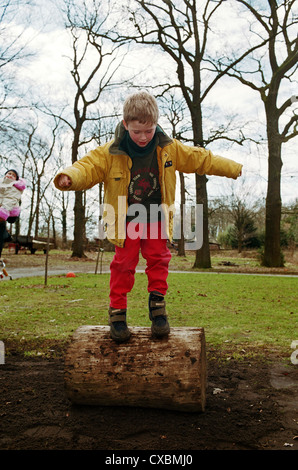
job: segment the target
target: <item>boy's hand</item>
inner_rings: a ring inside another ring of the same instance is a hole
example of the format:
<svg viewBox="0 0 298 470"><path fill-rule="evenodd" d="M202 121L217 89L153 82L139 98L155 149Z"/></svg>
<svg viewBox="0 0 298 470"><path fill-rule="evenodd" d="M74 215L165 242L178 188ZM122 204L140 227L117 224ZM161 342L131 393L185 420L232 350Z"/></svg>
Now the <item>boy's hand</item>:
<svg viewBox="0 0 298 470"><path fill-rule="evenodd" d="M58 186L62 188L69 187L71 185L71 181L70 179L67 175L61 174L58 179Z"/></svg>

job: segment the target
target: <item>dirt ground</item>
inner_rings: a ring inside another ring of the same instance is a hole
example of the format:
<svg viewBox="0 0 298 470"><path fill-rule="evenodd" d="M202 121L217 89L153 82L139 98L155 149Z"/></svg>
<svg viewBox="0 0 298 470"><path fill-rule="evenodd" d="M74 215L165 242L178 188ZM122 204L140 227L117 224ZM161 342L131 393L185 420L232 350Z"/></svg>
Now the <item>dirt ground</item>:
<svg viewBox="0 0 298 470"><path fill-rule="evenodd" d="M190 413L144 408L84 406L72 405L67 398L64 389L64 374L63 351L53 351L55 358L49 359L35 358L29 359L12 352L5 357L5 364L0 365L0 450L93 450L111 452L157 451L161 452L217 450L298 450L298 365L293 365L290 359L266 355L254 360L229 360L209 350L207 354L208 364L208 380L206 410L202 413ZM19 276L28 275L28 268L21 273L14 255L9 266L13 272L19 271ZM80 265L80 271L90 270L86 263L85 270Z"/></svg>
<svg viewBox="0 0 298 470"><path fill-rule="evenodd" d="M298 450L298 367L290 363L259 360L252 362L223 361L210 355L208 362L208 378L206 410L202 413L192 413L143 408L88 406L72 405L66 397L64 387L64 370L63 359L25 359L11 354L0 368L0 450L90 450L123 451L152 450L156 451L241 450Z"/></svg>

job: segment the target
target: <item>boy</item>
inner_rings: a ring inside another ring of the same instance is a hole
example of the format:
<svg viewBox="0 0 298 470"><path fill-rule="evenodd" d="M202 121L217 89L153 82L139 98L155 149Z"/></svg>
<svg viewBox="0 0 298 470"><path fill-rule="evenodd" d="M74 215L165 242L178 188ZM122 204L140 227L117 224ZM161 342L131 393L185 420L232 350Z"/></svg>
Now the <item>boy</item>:
<svg viewBox="0 0 298 470"><path fill-rule="evenodd" d="M127 293L131 291L140 250L147 263L146 272L148 280L149 312L152 334L159 338L169 334L170 329L165 308L165 297L168 286L167 282L168 268L171 256L167 246L167 239L172 239L173 225L173 207L175 195L175 171L224 176L236 179L241 173L242 165L231 160L216 156L202 148L187 146L167 136L158 124L159 111L155 98L146 92L139 92L128 97L123 106L123 121L118 124L113 141L100 146L75 163L58 174L53 181L59 190L80 190L87 189L103 181L105 196L105 209L103 217L107 232L107 237L115 246L115 255L110 266L110 301L109 314L110 334L113 339L119 342L127 341L131 334L127 326L126 318L127 306ZM163 211L155 210L162 205ZM136 219L136 211L139 215Z"/></svg>

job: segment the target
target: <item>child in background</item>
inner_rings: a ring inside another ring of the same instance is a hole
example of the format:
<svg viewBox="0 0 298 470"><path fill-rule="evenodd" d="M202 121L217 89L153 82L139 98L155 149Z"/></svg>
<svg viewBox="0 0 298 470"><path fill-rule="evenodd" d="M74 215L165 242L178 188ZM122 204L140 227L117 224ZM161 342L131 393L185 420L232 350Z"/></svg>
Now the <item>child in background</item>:
<svg viewBox="0 0 298 470"><path fill-rule="evenodd" d="M214 155L210 151L203 148L187 146L175 139L169 137L158 124L159 109L155 98L146 92L139 92L128 97L123 106L123 120L117 125L113 141L107 143L91 151L83 158L57 174L54 180L55 186L61 190L83 190L88 189L99 183L104 182L105 206L103 217L106 228L107 237L115 246L115 255L110 266L110 296L109 319L111 338L118 342L127 341L131 334L127 326L127 293L131 291L140 250L147 263L146 272L148 280L149 312L152 334L157 337L167 336L170 331L165 305L165 297L168 287L167 281L169 264L171 257L167 244L167 239L172 240L173 228L173 210L175 198L176 172L193 173L224 176L236 179L241 173L242 165L228 159ZM156 207L163 208L157 212Z"/></svg>
<svg viewBox="0 0 298 470"><path fill-rule="evenodd" d="M22 179L20 179L17 171L13 169L6 171L3 179L0 183L0 259L1 257L6 234L6 221L15 221L20 213L20 203L22 194L26 187L25 181Z"/></svg>

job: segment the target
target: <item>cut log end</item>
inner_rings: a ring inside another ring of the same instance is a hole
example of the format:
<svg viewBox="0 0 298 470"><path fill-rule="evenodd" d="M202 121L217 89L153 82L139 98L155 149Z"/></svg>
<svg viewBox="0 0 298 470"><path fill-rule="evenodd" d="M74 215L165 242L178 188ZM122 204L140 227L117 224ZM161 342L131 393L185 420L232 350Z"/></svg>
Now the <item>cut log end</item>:
<svg viewBox="0 0 298 470"><path fill-rule="evenodd" d="M109 326L83 326L77 329L66 352L65 363L65 385L67 396L73 404L109 406L128 406L158 408L194 412L202 412L205 408L207 375L205 337L203 328L171 328L170 336L160 339L152 338L150 328L144 327L130 327L132 334L128 342L119 344L110 339Z"/></svg>

